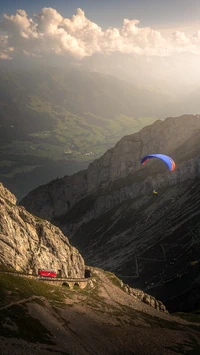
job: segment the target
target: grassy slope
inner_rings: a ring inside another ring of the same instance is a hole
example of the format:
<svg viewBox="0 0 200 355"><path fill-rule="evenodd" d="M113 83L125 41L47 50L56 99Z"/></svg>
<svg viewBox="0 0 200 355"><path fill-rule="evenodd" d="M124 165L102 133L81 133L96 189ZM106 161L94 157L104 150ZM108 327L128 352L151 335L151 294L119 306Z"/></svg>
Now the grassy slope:
<svg viewBox="0 0 200 355"><path fill-rule="evenodd" d="M198 339L199 323L190 324L167 315L157 313L152 308L145 305L120 290L118 279L110 273L106 273L96 268L94 288L78 289L70 290L65 287L60 288L43 284L38 281L6 274L0 274L0 326L2 354L10 355L15 348L15 354L21 354L21 348L34 354L45 349L45 354L51 354L54 350L59 354L84 354L102 354L106 352L110 354L147 354L159 355L168 348L167 354L174 354L178 348L180 354L193 354L200 349L200 343ZM158 332L162 332L162 337L157 336ZM195 322L199 322L200 320L195 318Z"/></svg>

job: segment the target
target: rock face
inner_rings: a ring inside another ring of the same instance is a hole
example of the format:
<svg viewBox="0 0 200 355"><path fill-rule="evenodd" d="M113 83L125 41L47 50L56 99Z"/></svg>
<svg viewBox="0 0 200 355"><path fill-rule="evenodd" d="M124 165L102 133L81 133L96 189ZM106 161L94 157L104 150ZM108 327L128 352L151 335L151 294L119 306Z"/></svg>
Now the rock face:
<svg viewBox="0 0 200 355"><path fill-rule="evenodd" d="M39 268L52 269L58 272L60 269L60 274L64 277L73 277L71 278L84 277L84 271L85 273L84 261L78 250L70 245L68 240L57 227L53 226L50 222L43 220L33 216L24 209L26 208L16 206L16 198L6 189L0 183L0 263L12 267L18 271L37 274Z"/></svg>
<svg viewBox="0 0 200 355"><path fill-rule="evenodd" d="M164 304L160 301L156 300L155 298L139 289L136 289L129 287L127 284L124 288L125 292L135 297L146 304L162 312L167 314L169 313L166 308Z"/></svg>

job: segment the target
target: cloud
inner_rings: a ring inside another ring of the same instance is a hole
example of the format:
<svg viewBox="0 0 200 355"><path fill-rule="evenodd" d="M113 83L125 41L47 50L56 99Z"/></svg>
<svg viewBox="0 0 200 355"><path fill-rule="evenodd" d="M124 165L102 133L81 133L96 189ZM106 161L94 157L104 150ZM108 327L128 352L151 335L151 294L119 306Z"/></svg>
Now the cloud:
<svg viewBox="0 0 200 355"><path fill-rule="evenodd" d="M12 58L12 53L14 50L14 48L13 47L9 47L8 42L8 36L4 36L0 35L0 59L9 60L13 59Z"/></svg>
<svg viewBox="0 0 200 355"><path fill-rule="evenodd" d="M182 52L200 53L200 31L188 37L184 32L176 31L169 37L162 36L160 32L148 27L139 27L139 20L133 19L134 20L124 19L124 20L121 28L108 27L105 31L99 26L86 17L84 11L80 9L70 18L64 18L56 9L44 7L38 14L33 14L33 19L29 18L25 10L17 10L15 15L3 14L3 20L0 24L0 59L11 59L18 55L23 55L31 57L42 57L48 55L64 56L69 55L79 59L90 56L96 53L102 53L109 54L116 52L150 56L164 56Z"/></svg>

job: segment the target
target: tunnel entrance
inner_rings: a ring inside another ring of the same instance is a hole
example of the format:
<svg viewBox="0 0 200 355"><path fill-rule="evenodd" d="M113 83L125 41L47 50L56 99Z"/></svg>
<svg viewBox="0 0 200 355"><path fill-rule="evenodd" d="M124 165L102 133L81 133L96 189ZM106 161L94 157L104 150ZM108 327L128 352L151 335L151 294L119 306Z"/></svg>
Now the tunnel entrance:
<svg viewBox="0 0 200 355"><path fill-rule="evenodd" d="M85 278L90 278L91 276L91 270L87 269L85 269Z"/></svg>

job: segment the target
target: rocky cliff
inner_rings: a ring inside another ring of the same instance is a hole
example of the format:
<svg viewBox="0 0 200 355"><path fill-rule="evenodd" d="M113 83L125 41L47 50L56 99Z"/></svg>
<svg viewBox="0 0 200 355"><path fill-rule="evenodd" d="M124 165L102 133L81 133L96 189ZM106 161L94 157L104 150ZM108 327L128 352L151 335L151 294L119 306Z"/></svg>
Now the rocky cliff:
<svg viewBox="0 0 200 355"><path fill-rule="evenodd" d="M12 194L0 184L0 263L13 268L18 271L37 274L39 268L55 269L56 271L60 270L62 277L84 277L85 268L83 259L76 248L72 247L67 239L58 228L54 226L49 222L34 216L27 212L23 206L16 206L16 197Z"/></svg>

